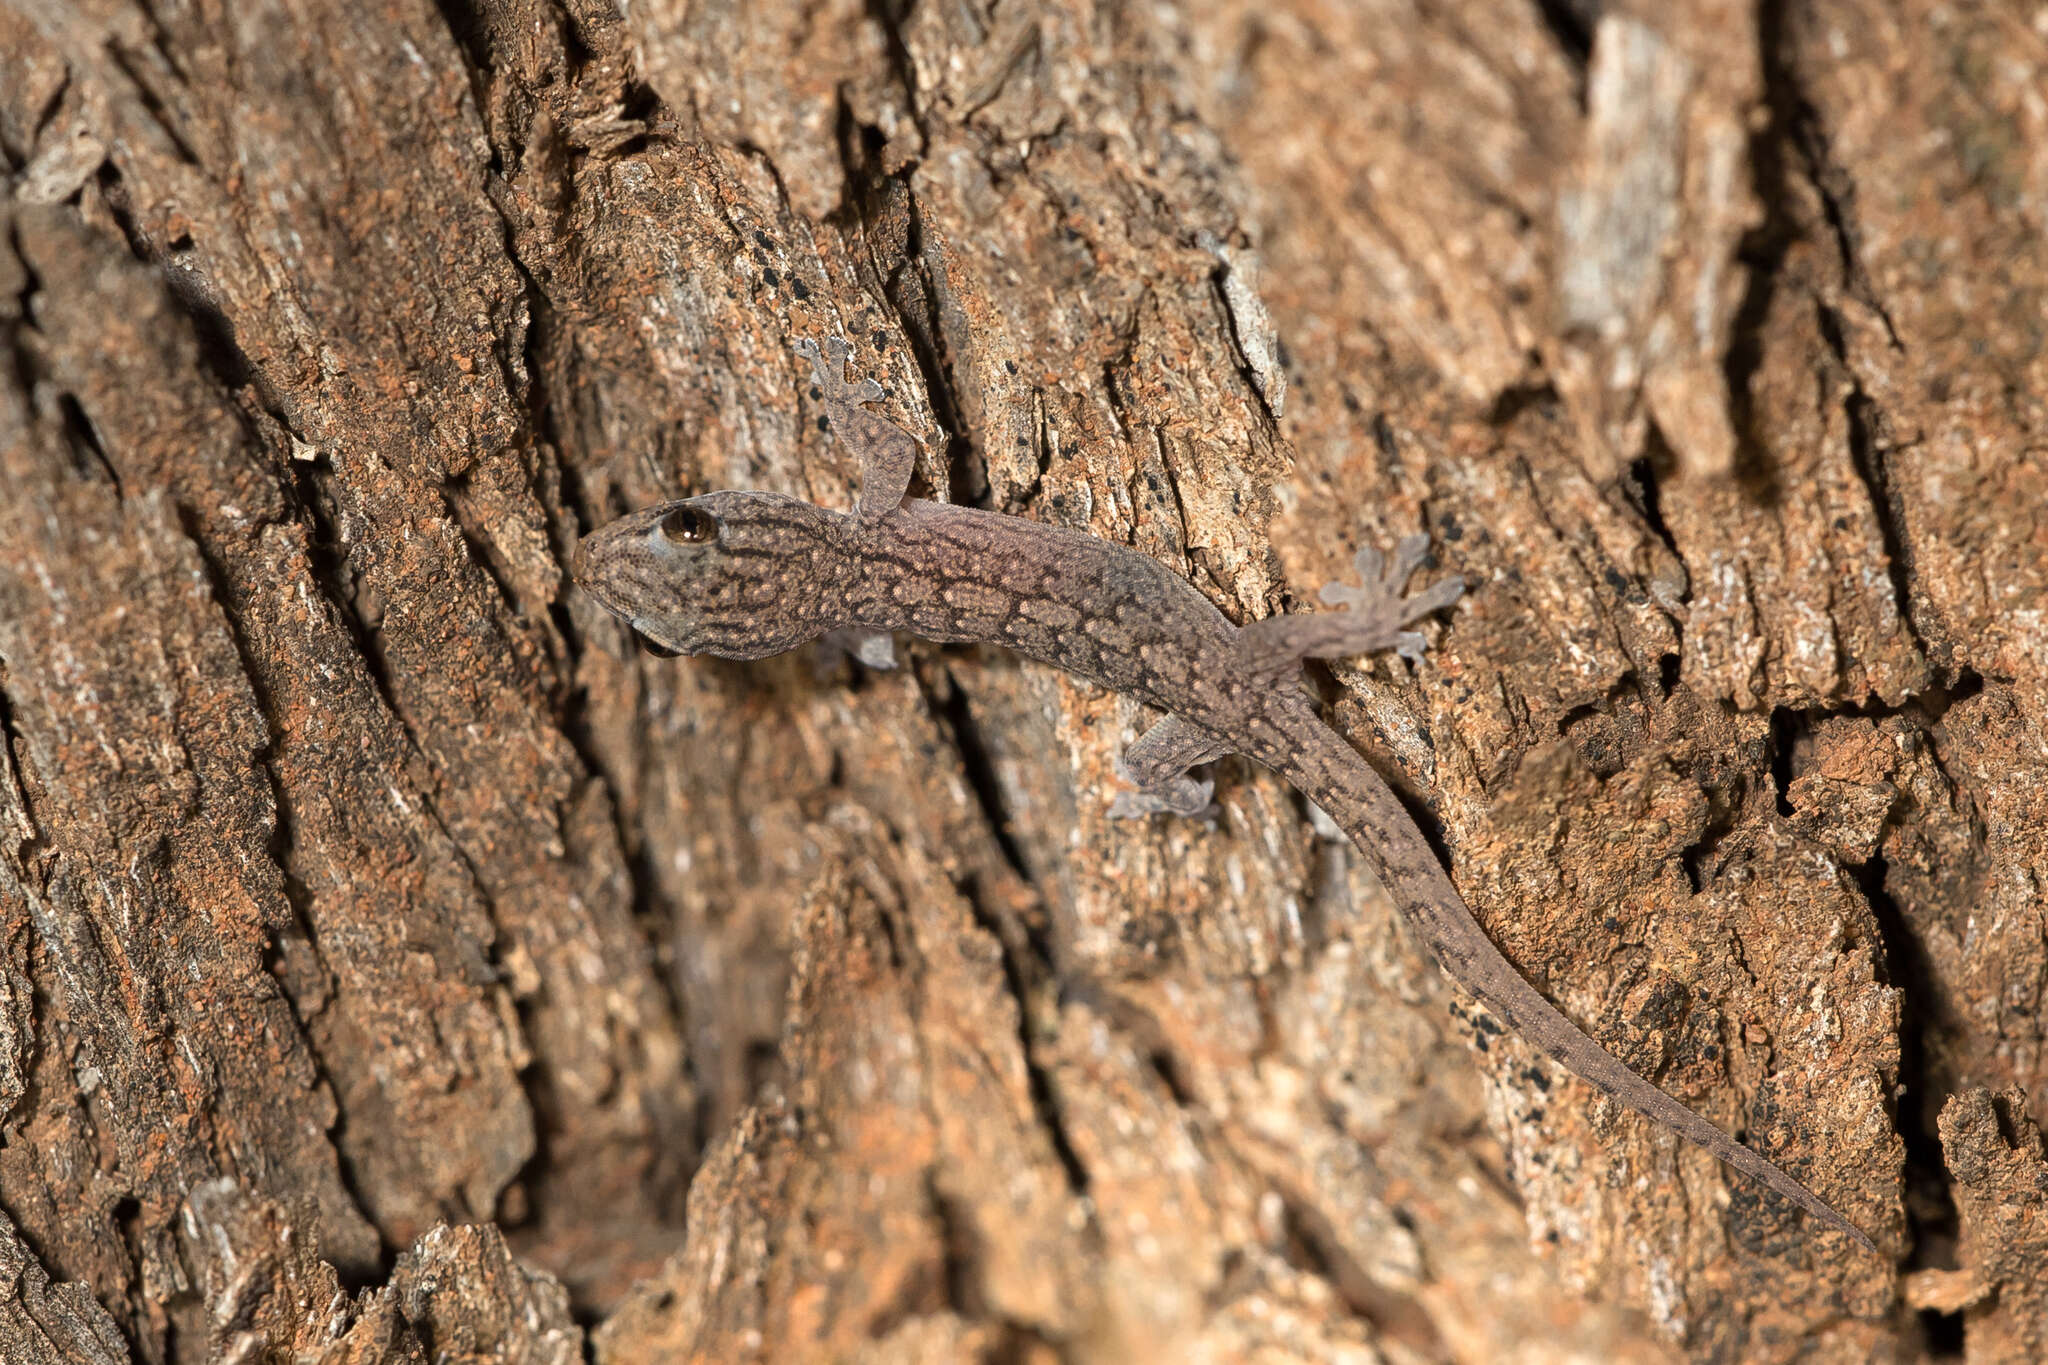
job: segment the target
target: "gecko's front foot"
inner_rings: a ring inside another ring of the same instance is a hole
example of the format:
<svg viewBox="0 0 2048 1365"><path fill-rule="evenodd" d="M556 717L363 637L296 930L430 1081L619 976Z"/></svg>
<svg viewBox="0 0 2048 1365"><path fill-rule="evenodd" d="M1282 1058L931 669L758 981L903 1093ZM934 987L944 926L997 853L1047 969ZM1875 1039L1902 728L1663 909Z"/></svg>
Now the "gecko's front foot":
<svg viewBox="0 0 2048 1365"><path fill-rule="evenodd" d="M884 392L874 379L864 379L856 383L848 383L843 375L852 347L844 337L832 336L825 340L822 353L818 341L808 338L800 339L793 346L797 354L809 361L815 383L820 391L817 396L828 404L855 404L878 401Z"/></svg>
<svg viewBox="0 0 2048 1365"><path fill-rule="evenodd" d="M863 476L857 514L864 524L875 525L902 504L915 466L916 444L907 432L879 414L864 410L862 405L880 400L885 392L873 378L849 384L844 373L852 348L847 340L837 336L825 339L822 349L816 340L805 338L794 342L794 351L810 362L814 383L811 396L822 404L829 425L848 450L860 458Z"/></svg>

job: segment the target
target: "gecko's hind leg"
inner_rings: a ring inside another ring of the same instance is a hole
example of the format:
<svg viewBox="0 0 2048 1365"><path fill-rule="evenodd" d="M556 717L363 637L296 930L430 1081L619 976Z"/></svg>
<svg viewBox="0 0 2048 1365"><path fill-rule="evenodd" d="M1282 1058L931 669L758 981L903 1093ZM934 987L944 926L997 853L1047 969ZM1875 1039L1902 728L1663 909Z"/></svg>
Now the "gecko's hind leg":
<svg viewBox="0 0 2048 1365"><path fill-rule="evenodd" d="M1119 793L1109 810L1112 817L1127 818L1167 813L1189 816L1206 816L1214 810L1210 800L1214 785L1212 781L1189 778L1188 769L1221 757L1233 750L1207 733L1173 715L1165 716L1130 745L1116 763L1117 776L1135 785L1136 791Z"/></svg>
<svg viewBox="0 0 2048 1365"><path fill-rule="evenodd" d="M1346 657L1391 648L1412 662L1419 662L1427 640L1405 626L1456 601L1463 591L1463 578L1453 575L1412 596L1402 596L1401 588L1427 554L1428 537L1416 534L1401 540L1390 566L1373 547L1360 548L1354 561L1362 582L1357 588L1337 581L1323 587L1320 596L1324 603L1346 607L1341 612L1285 614L1248 624L1239 634L1239 648L1249 670L1262 675L1284 676L1304 659Z"/></svg>
<svg viewBox="0 0 2048 1365"><path fill-rule="evenodd" d="M814 397L824 405L827 419L841 442L861 460L862 471L857 513L863 522L875 521L901 506L915 468L916 443L909 433L879 415L865 411L861 405L881 399L884 390L871 378L850 384L843 375L852 347L843 337L829 337L821 350L817 341L806 338L795 342L794 350L811 364Z"/></svg>

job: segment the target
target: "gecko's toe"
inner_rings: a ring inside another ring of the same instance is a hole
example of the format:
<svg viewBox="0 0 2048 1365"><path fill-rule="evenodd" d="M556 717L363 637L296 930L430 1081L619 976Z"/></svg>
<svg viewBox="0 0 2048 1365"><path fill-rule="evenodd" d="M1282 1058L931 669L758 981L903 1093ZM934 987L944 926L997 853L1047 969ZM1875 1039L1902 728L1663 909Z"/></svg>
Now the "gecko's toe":
<svg viewBox="0 0 2048 1365"><path fill-rule="evenodd" d="M1397 591L1428 556L1429 538L1425 533L1416 533L1403 538L1397 546L1392 567L1386 578L1389 587Z"/></svg>
<svg viewBox="0 0 2048 1365"><path fill-rule="evenodd" d="M1360 547L1354 555L1354 567L1359 576L1362 585L1369 588L1379 582L1384 565L1384 557L1375 545L1368 544Z"/></svg>
<svg viewBox="0 0 2048 1365"><path fill-rule="evenodd" d="M1339 580L1326 583L1319 591L1319 599L1327 605L1345 607L1352 610L1362 610L1380 601L1385 595L1381 574L1385 559L1376 547L1367 545L1355 551L1352 563L1360 581L1356 585Z"/></svg>
<svg viewBox="0 0 2048 1365"><path fill-rule="evenodd" d="M1413 620L1450 606L1462 596L1465 586L1462 576L1454 574L1407 599L1408 619Z"/></svg>
<svg viewBox="0 0 2048 1365"><path fill-rule="evenodd" d="M1395 635L1393 646L1396 653L1413 664L1420 665L1423 661L1423 654L1427 647L1427 638L1418 632L1404 631Z"/></svg>
<svg viewBox="0 0 2048 1365"><path fill-rule="evenodd" d="M855 402L875 402L883 397L883 387L874 379L866 379L852 387L851 396Z"/></svg>
<svg viewBox="0 0 2048 1365"><path fill-rule="evenodd" d="M834 379L826 363L816 340L811 338L802 338L795 342L793 348L796 354L808 362L812 373L813 382L822 390L829 392L833 387Z"/></svg>
<svg viewBox="0 0 2048 1365"><path fill-rule="evenodd" d="M1385 596L1382 587L1376 580L1368 579L1363 586L1355 586L1338 581L1326 584L1319 592L1319 599L1327 605L1341 607L1353 611L1367 610L1382 602Z"/></svg>

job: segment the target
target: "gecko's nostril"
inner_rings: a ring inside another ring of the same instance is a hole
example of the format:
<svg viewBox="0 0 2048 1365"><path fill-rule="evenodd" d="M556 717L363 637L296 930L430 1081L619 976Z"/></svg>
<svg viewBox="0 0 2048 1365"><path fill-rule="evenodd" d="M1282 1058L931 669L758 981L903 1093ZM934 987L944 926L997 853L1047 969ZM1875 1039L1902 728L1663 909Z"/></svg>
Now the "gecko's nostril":
<svg viewBox="0 0 2048 1365"><path fill-rule="evenodd" d="M572 581L588 590L590 586L591 557L590 552L591 537L585 535L579 541L572 555L569 571Z"/></svg>

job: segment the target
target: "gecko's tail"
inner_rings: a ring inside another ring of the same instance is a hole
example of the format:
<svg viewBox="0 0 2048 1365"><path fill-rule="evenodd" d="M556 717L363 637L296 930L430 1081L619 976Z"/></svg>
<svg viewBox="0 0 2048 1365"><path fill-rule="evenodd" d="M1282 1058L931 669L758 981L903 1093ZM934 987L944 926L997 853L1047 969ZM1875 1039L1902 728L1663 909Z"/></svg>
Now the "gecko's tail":
<svg viewBox="0 0 2048 1365"><path fill-rule="evenodd" d="M1849 1237L1873 1255L1883 1255L1864 1232L1800 1181L1635 1073L1578 1028L1518 972L1476 923L1431 848L1377 773L1334 732L1324 731L1331 751L1303 764L1308 771L1286 775L1328 812L1368 857L1388 889L1453 978L1507 1025L1568 1069L1627 1106L1665 1126Z"/></svg>

